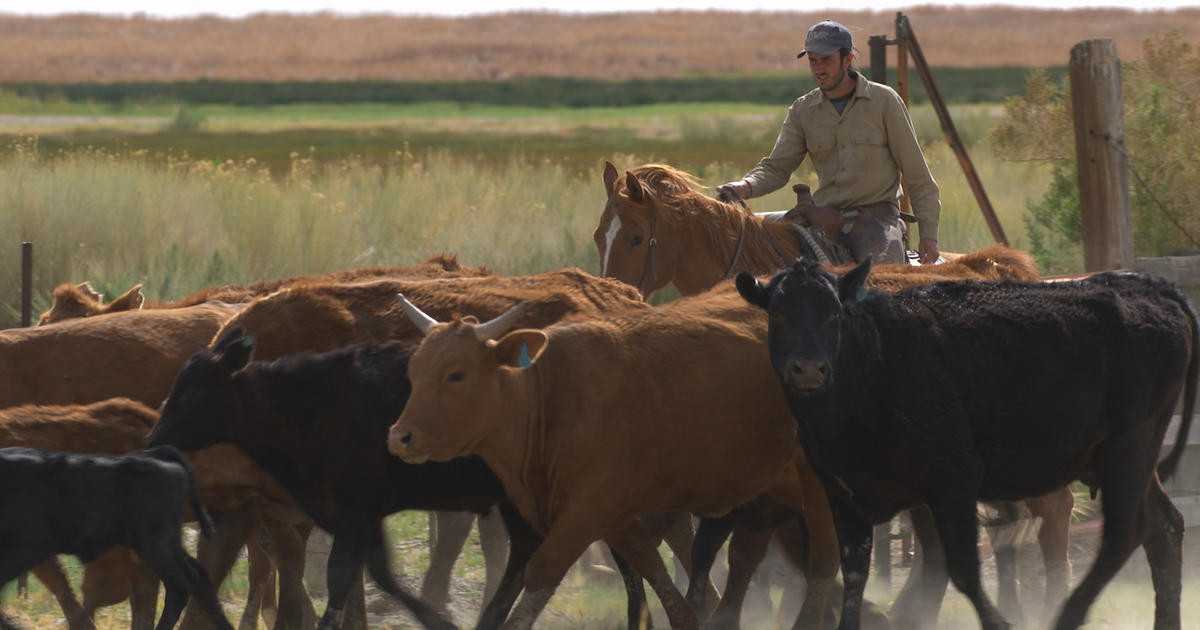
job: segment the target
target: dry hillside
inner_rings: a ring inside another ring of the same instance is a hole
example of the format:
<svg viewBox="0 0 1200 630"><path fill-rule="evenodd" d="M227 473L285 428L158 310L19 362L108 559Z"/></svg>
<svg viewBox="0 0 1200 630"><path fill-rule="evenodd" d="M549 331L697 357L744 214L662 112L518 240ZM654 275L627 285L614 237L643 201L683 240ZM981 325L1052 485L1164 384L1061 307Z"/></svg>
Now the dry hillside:
<svg viewBox="0 0 1200 630"><path fill-rule="evenodd" d="M821 19L834 18L849 26L865 61L869 34L894 35L895 11L743 13L709 11L578 15L530 12L460 18L312 15L260 15L238 20L210 17L174 20L76 15L42 18L0 13L0 81L97 81L227 79L271 80L426 79L491 79L524 76L627 78L674 77L691 73L780 72L799 68L795 56L808 26ZM1200 38L1200 9L1148 12L1109 9L1047 10L994 7L981 9L916 7L906 11L931 65L973 67L1005 65L1034 66L1065 65L1073 43L1092 38L1114 38L1124 59L1139 58L1144 38L1178 28L1189 42Z"/></svg>

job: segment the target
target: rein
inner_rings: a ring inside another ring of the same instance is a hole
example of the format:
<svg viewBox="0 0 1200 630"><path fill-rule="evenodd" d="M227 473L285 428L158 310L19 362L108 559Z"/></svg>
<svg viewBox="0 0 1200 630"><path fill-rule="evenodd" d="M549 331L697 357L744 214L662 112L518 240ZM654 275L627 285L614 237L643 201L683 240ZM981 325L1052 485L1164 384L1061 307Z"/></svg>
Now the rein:
<svg viewBox="0 0 1200 630"><path fill-rule="evenodd" d="M728 279L732 273L740 256L743 247L747 222L749 218L743 214L743 220L740 227L738 240L732 257L730 261L729 266L722 279ZM731 187L723 189L725 193L733 197L748 213L749 209L747 204L743 198Z"/></svg>
<svg viewBox="0 0 1200 630"><path fill-rule="evenodd" d="M728 279L733 270L740 256L743 247L746 225L749 220L748 216L743 215L743 219L739 233L738 242L728 268L723 279ZM781 248L770 235L768 231L764 229L763 233L772 248L780 258L784 267L788 266L788 261L787 257ZM731 187L727 188L723 188L723 192L731 197L740 204L747 213L750 212L748 206L744 199Z"/></svg>

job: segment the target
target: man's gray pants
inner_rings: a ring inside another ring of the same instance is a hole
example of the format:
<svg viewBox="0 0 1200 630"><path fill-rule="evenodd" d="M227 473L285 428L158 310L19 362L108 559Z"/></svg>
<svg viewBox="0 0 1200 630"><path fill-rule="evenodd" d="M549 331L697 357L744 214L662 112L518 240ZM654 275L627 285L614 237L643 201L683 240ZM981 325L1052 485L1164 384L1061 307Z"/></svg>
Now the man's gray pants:
<svg viewBox="0 0 1200 630"><path fill-rule="evenodd" d="M898 207L893 203L882 202L858 208L858 215L854 219L849 233L845 234L845 242L855 260L862 261L869 255L874 263L906 263L905 240L907 226L901 219Z"/></svg>

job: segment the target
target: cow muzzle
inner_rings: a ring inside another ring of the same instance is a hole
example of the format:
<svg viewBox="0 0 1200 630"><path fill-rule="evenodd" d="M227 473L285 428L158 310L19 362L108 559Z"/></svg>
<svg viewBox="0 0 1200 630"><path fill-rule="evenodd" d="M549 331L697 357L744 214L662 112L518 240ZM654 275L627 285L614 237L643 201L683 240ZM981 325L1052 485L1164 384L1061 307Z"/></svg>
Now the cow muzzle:
<svg viewBox="0 0 1200 630"><path fill-rule="evenodd" d="M793 388L799 391L812 393L824 389L829 385L831 374L831 368L828 361L819 359L792 359L786 366L784 377L785 382Z"/></svg>
<svg viewBox="0 0 1200 630"><path fill-rule="evenodd" d="M413 443L413 434L410 430L398 427L394 427L389 430L388 439L388 448L391 453L407 463L414 464L421 464L426 462L429 458L427 454L421 454L415 453L412 447Z"/></svg>

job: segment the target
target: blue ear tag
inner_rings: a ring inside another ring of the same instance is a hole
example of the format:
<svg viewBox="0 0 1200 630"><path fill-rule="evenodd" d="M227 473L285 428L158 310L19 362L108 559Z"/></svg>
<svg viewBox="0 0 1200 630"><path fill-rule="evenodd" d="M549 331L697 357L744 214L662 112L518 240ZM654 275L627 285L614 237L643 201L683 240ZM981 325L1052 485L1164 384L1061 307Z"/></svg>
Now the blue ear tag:
<svg viewBox="0 0 1200 630"><path fill-rule="evenodd" d="M867 290L865 287L859 286L856 292L856 301L863 301L867 295Z"/></svg>
<svg viewBox="0 0 1200 630"><path fill-rule="evenodd" d="M522 368L527 368L532 364L532 360L528 352L526 342L522 342L521 347L521 352L518 359L518 365Z"/></svg>

